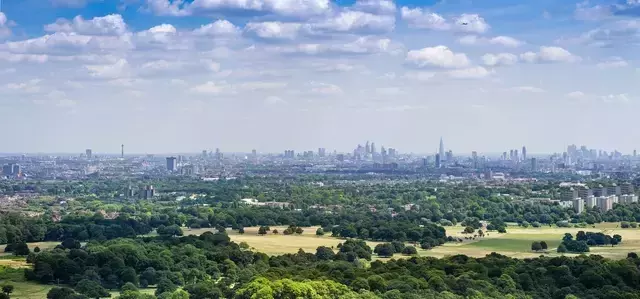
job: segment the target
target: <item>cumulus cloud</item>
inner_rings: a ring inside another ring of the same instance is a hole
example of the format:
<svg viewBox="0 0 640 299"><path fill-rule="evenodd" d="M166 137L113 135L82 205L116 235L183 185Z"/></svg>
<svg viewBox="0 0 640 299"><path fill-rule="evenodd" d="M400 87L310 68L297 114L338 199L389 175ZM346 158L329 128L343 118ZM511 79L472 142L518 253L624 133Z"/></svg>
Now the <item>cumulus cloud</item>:
<svg viewBox="0 0 640 299"><path fill-rule="evenodd" d="M629 66L629 63L625 60L620 57L611 57L607 59L596 64L597 67L602 69L611 68L618 68L625 67Z"/></svg>
<svg viewBox="0 0 640 299"><path fill-rule="evenodd" d="M493 73L480 65L473 67L448 71L447 73L450 77L458 79L477 79L484 78L489 76Z"/></svg>
<svg viewBox="0 0 640 299"><path fill-rule="evenodd" d="M640 42L640 20L626 19L613 22L608 22L598 28L590 30L577 37L561 39L557 41L561 43L580 44L584 44L599 47L609 47L635 45Z"/></svg>
<svg viewBox="0 0 640 299"><path fill-rule="evenodd" d="M251 12L261 14L271 14L283 16L298 17L304 17L320 15L331 12L332 6L329 0L255 0L251 1L241 0L228 0L224 1L214 0L196 0L189 2L178 0L146 0L146 9L158 15L180 16L203 15L228 11L240 11Z"/></svg>
<svg viewBox="0 0 640 299"><path fill-rule="evenodd" d="M50 0L53 5L56 6L61 7L65 7L78 8L86 6L89 2L100 2L104 0Z"/></svg>
<svg viewBox="0 0 640 299"><path fill-rule="evenodd" d="M125 35L128 31L127 26L121 15L117 14L113 14L102 17L96 17L87 21L81 16L76 16L73 20L59 19L54 23L45 25L45 31L50 32L57 32L76 33L84 35Z"/></svg>
<svg viewBox="0 0 640 299"><path fill-rule="evenodd" d="M565 49L560 47L550 46L541 46L538 52L527 52L520 55L520 57L523 61L531 63L548 63L571 62L575 62L580 60L579 56L574 55Z"/></svg>
<svg viewBox="0 0 640 299"><path fill-rule="evenodd" d="M128 76L130 71L129 62L125 59L121 59L116 62L112 64L96 65L86 65L85 67L89 72L91 76L95 78L110 79L115 79Z"/></svg>
<svg viewBox="0 0 640 299"><path fill-rule="evenodd" d="M258 37L265 39L293 39L297 37L299 32L303 25L299 23L267 22L262 22L260 23L248 23L245 27L245 31L249 32L256 35Z"/></svg>
<svg viewBox="0 0 640 299"><path fill-rule="evenodd" d="M401 15L402 19L406 21L411 27L424 29L441 30L447 30L451 28L451 27L447 20L443 17L435 13L424 10L420 8L415 8L401 7Z"/></svg>
<svg viewBox="0 0 640 299"><path fill-rule="evenodd" d="M574 91L566 94L566 97L576 99L578 99L586 97L586 94L580 91Z"/></svg>
<svg viewBox="0 0 640 299"><path fill-rule="evenodd" d="M380 15L384 14L389 15L393 15L397 12L397 8L393 0L356 0L354 5L354 9L361 11L367 12Z"/></svg>
<svg viewBox="0 0 640 299"><path fill-rule="evenodd" d="M200 36L233 36L239 34L241 30L237 26L230 22L226 20L218 20L216 21L202 26L194 30L193 33Z"/></svg>
<svg viewBox="0 0 640 299"><path fill-rule="evenodd" d="M458 17L454 18L453 22L453 26L454 30L461 32L476 33L484 33L488 31L490 27L482 17L477 14L463 14Z"/></svg>
<svg viewBox="0 0 640 299"><path fill-rule="evenodd" d="M425 67L456 68L461 68L469 66L470 62L465 53L455 53L445 46L441 45L434 47L429 47L417 50L412 50L407 53L406 61L418 67Z"/></svg>
<svg viewBox="0 0 640 299"><path fill-rule="evenodd" d="M518 86L510 89L510 90L518 92L535 93L541 93L545 92L545 90L541 88L537 87L529 86Z"/></svg>
<svg viewBox="0 0 640 299"><path fill-rule="evenodd" d="M498 45L506 47L515 48L521 46L523 42L511 37L505 36L498 36L491 38L480 37L475 35L468 35L460 38L458 40L459 43L467 45Z"/></svg>
<svg viewBox="0 0 640 299"><path fill-rule="evenodd" d="M313 81L309 83L310 87L310 91L312 94L327 95L333 95L342 94L343 92L342 88L334 84Z"/></svg>
<svg viewBox="0 0 640 299"><path fill-rule="evenodd" d="M512 65L518 62L518 58L519 57L514 54L508 53L501 53L497 54L486 54L482 56L482 60L485 65L490 66L497 66Z"/></svg>

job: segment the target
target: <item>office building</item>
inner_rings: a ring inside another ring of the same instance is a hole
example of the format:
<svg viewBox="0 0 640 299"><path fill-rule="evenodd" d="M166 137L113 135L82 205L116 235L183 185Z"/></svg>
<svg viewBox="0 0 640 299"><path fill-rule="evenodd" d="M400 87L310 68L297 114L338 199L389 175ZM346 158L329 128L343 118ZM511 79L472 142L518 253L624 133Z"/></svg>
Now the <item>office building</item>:
<svg viewBox="0 0 640 299"><path fill-rule="evenodd" d="M125 190L125 197L129 198L134 197L134 193L135 193L134 189L130 186Z"/></svg>
<svg viewBox="0 0 640 299"><path fill-rule="evenodd" d="M620 185L620 190L621 194L625 195L626 194L633 194L635 193L635 189L633 184L629 183L625 183Z"/></svg>
<svg viewBox="0 0 640 299"><path fill-rule="evenodd" d="M596 206L597 206L597 198L595 196L591 195L592 196L587 197L585 202L586 206L586 208L588 208L590 209Z"/></svg>
<svg viewBox="0 0 640 299"><path fill-rule="evenodd" d="M85 152L87 159L92 159L92 150L90 149L86 149Z"/></svg>
<svg viewBox="0 0 640 299"><path fill-rule="evenodd" d="M615 198L616 200L616 196L612 195L614 196L602 196L597 198L596 203L597 207L603 212L605 212L612 209L614 201Z"/></svg>
<svg viewBox="0 0 640 299"><path fill-rule="evenodd" d="M167 170L172 172L177 170L177 158L175 157L167 157L166 160L166 166Z"/></svg>
<svg viewBox="0 0 640 299"><path fill-rule="evenodd" d="M324 148L319 148L318 151L318 156L322 158L324 158L326 155L326 149Z"/></svg>
<svg viewBox="0 0 640 299"><path fill-rule="evenodd" d="M579 214L583 213L584 211L584 207L585 201L581 198L577 198L572 201L572 205L575 212Z"/></svg>
<svg viewBox="0 0 640 299"><path fill-rule="evenodd" d="M284 154L284 158L286 158L293 159L295 156L295 151L293 150L285 150Z"/></svg>
<svg viewBox="0 0 640 299"><path fill-rule="evenodd" d="M614 184L611 186L606 187L607 193L605 194L610 195L620 195L622 194L621 189L621 187L616 185L617 184Z"/></svg>
<svg viewBox="0 0 640 299"><path fill-rule="evenodd" d="M537 172L537 160L536 158L532 158L531 161L531 171L533 172Z"/></svg>
<svg viewBox="0 0 640 299"><path fill-rule="evenodd" d="M443 140L441 136L440 141L438 154L440 158L444 158L445 156L445 150Z"/></svg>
<svg viewBox="0 0 640 299"><path fill-rule="evenodd" d="M634 203L638 202L638 196L634 195L627 194L625 195L621 195L619 198L619 203L622 204L627 204Z"/></svg>
<svg viewBox="0 0 640 299"><path fill-rule="evenodd" d="M435 157L435 168L441 168L441 158L440 154L436 154Z"/></svg>
<svg viewBox="0 0 640 299"><path fill-rule="evenodd" d="M525 146L523 146L522 149L522 160L525 161L527 160L527 150Z"/></svg>
<svg viewBox="0 0 640 299"><path fill-rule="evenodd" d="M573 188L566 188L560 191L560 200L563 201L572 201L578 198L578 191Z"/></svg>
<svg viewBox="0 0 640 299"><path fill-rule="evenodd" d="M593 197L593 190L586 186L581 186L577 188L578 192L578 197L584 199L586 199L590 197Z"/></svg>
<svg viewBox="0 0 640 299"><path fill-rule="evenodd" d="M182 167L182 174L187 176L194 175L196 171L195 170L195 166L190 164L191 165L186 165Z"/></svg>
<svg viewBox="0 0 640 299"><path fill-rule="evenodd" d="M142 199L150 199L154 197L155 195L155 191L152 185L149 185L142 187L139 192L139 197Z"/></svg>

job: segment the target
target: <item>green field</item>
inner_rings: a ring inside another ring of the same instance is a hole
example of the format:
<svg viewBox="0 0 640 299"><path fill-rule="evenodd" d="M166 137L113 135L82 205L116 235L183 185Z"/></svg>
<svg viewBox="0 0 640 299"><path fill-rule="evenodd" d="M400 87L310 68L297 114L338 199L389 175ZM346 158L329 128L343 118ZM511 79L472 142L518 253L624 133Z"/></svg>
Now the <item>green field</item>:
<svg viewBox="0 0 640 299"><path fill-rule="evenodd" d="M530 251L532 240L520 239L494 238L496 239L486 239L475 242L470 243L466 246L473 247L483 248L489 250L493 250L497 252L505 251L512 252L525 252ZM555 251L557 247L561 243L561 239L544 239L535 241L545 241L548 245L549 251Z"/></svg>

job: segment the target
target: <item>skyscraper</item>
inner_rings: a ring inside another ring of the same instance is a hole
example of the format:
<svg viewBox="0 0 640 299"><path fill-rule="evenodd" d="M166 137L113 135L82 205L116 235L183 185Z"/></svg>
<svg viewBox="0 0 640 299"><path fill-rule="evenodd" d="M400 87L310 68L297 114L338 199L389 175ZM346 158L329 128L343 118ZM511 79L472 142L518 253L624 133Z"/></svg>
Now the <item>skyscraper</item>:
<svg viewBox="0 0 640 299"><path fill-rule="evenodd" d="M527 157L527 151L525 146L523 146L522 149L522 159L526 161Z"/></svg>
<svg viewBox="0 0 640 299"><path fill-rule="evenodd" d="M176 171L177 169L177 158L175 157L167 157L166 160L166 166L168 171Z"/></svg>
<svg viewBox="0 0 640 299"><path fill-rule="evenodd" d="M440 158L446 157L445 156L445 152L444 145L442 137L440 139L439 149L438 153Z"/></svg>
<svg viewBox="0 0 640 299"><path fill-rule="evenodd" d="M367 154L371 153L371 147L369 141L367 141L365 147L365 154Z"/></svg>
<svg viewBox="0 0 640 299"><path fill-rule="evenodd" d="M376 147L374 142L371 143L370 153L372 154L376 154Z"/></svg>
<svg viewBox="0 0 640 299"><path fill-rule="evenodd" d="M121 147L121 158L124 158L124 144L122 144Z"/></svg>
<svg viewBox="0 0 640 299"><path fill-rule="evenodd" d="M436 154L435 157L435 167L439 169L440 167L441 169L441 156L440 154Z"/></svg>
<svg viewBox="0 0 640 299"><path fill-rule="evenodd" d="M92 157L92 150L90 149L86 149L86 157L89 159L93 158Z"/></svg>

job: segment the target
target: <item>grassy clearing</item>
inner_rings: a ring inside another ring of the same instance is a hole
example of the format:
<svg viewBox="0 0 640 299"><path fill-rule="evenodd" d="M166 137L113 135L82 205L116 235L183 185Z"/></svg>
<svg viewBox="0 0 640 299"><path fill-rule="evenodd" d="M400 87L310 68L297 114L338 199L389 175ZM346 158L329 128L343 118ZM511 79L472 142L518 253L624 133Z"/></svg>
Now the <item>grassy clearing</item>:
<svg viewBox="0 0 640 299"><path fill-rule="evenodd" d="M270 233L266 235L262 236L258 234L258 227L247 227L244 234L240 234L234 230L227 231L231 240L237 243L245 242L251 247L258 251L271 255L277 255L297 252L300 248L307 252L315 252L316 248L320 246L324 246L336 249L338 244L345 241L328 235L322 236L316 236L315 234L318 227L306 227L301 235L283 235L282 232L288 227L284 226L273 226L271 230L277 229L279 234ZM184 235L199 235L208 231L215 231L211 228L191 229L184 228ZM379 243L373 242L368 242L371 247L373 247Z"/></svg>
<svg viewBox="0 0 640 299"><path fill-rule="evenodd" d="M27 243L31 251L33 251L35 247L39 247L42 250L52 249L54 248L62 242L33 242L31 243ZM0 245L0 256L9 256L13 254L11 253L6 253L4 252L6 245Z"/></svg>

